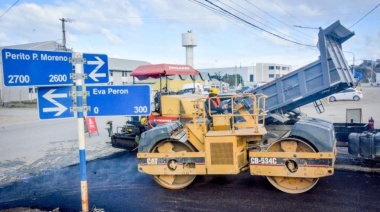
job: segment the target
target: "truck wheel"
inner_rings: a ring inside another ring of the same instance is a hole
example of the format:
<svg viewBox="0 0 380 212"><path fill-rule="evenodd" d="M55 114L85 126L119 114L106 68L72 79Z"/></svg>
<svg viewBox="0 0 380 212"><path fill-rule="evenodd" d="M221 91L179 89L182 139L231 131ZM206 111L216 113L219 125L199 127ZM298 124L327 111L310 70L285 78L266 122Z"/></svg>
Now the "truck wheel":
<svg viewBox="0 0 380 212"><path fill-rule="evenodd" d="M282 177L268 176L267 178L270 183L275 187L280 190L287 193L296 194L305 192L309 190L315 186L319 179L320 178L304 178L286 177ZM285 138L280 140L279 140L274 143L268 148L268 152L315 152L315 150L309 145L303 141L298 139L292 138ZM287 169L295 169L299 166L297 164L293 164L288 167L286 166Z"/></svg>
<svg viewBox="0 0 380 212"><path fill-rule="evenodd" d="M174 190L181 189L186 187L192 183L196 177L196 175L152 175L153 179L161 186L165 188ZM153 147L152 151L150 152L155 153L159 153L180 152L193 152L192 148L191 148L185 144L180 142L171 140L167 140L167 141L162 142ZM168 161L168 167L171 166L169 169L172 168L173 164L172 165L173 162L175 167L176 166L176 162L172 160Z"/></svg>

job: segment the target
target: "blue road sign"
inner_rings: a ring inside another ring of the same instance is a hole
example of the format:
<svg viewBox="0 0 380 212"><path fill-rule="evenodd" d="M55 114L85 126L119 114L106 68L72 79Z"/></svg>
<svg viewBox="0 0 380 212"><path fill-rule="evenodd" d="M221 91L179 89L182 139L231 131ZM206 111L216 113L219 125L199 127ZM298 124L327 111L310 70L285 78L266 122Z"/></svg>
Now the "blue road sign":
<svg viewBox="0 0 380 212"><path fill-rule="evenodd" d="M74 117L74 113L70 113L70 107L72 107L73 103L72 99L69 94L71 90L71 86L67 86L63 87L38 87L38 101L39 115L40 119L46 119L67 118Z"/></svg>
<svg viewBox="0 0 380 212"><path fill-rule="evenodd" d="M7 86L22 86L55 85L67 85L72 84L72 81L69 74L73 72L72 64L70 62L71 52L58 52L40 51L30 50L8 49L3 49L2 54L4 85Z"/></svg>
<svg viewBox="0 0 380 212"><path fill-rule="evenodd" d="M7 49L2 49L3 75L3 81L5 86L43 86L66 85L72 85L74 80L70 79L70 74L73 73L73 64L69 61L72 56L72 52L43 51L33 50ZM85 81L85 83L106 83L109 81L108 66L108 59L107 55L101 54L88 54L84 53L82 57L86 59L84 66L84 72L88 77Z"/></svg>
<svg viewBox="0 0 380 212"><path fill-rule="evenodd" d="M120 115L131 116L148 115L151 113L150 100L150 85L129 85L127 86L87 86L87 91L89 92L90 96L87 97L87 104L92 109L86 114L89 116L107 116Z"/></svg>
<svg viewBox="0 0 380 212"><path fill-rule="evenodd" d="M84 53L82 57L86 59L86 61L84 65L84 73L87 74L87 79L85 79L85 84L96 83L107 83L109 82L108 63L108 59L107 55L101 54L90 54Z"/></svg>
<svg viewBox="0 0 380 212"><path fill-rule="evenodd" d="M87 86L87 90L91 96L87 96L87 105L92 109L86 113L89 116L115 116L119 115L128 116L133 116L148 115L151 113L150 92L150 85L127 85L125 86ZM40 119L46 119L69 118L74 117L74 113L70 112L70 107L74 107L72 98L69 94L71 90L71 86L66 86L62 87L38 87L38 106Z"/></svg>

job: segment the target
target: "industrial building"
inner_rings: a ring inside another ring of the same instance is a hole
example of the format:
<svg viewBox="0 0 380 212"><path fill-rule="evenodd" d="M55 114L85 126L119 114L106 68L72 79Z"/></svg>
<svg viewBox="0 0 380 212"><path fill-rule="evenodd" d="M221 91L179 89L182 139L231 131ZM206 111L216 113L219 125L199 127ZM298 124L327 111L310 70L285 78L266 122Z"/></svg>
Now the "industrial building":
<svg viewBox="0 0 380 212"><path fill-rule="evenodd" d="M223 75L228 73L230 75L240 75L242 79L242 82L236 80L234 85L229 85L234 87L249 86L255 86L260 84L264 84L289 73L292 71L292 67L290 65L270 63L257 63L256 66L233 67L221 68L201 69L197 69L202 73L207 73L211 75L220 74L218 75Z"/></svg>

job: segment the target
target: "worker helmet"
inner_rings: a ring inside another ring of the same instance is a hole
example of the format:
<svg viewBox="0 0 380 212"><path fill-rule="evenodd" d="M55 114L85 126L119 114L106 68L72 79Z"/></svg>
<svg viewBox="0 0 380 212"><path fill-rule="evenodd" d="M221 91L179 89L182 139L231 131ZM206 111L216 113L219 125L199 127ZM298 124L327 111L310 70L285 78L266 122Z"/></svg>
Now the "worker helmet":
<svg viewBox="0 0 380 212"><path fill-rule="evenodd" d="M142 117L140 121L142 125L146 125L147 124L147 120L146 117Z"/></svg>
<svg viewBox="0 0 380 212"><path fill-rule="evenodd" d="M218 95L219 93L218 89L216 88L212 88L209 90L209 94Z"/></svg>

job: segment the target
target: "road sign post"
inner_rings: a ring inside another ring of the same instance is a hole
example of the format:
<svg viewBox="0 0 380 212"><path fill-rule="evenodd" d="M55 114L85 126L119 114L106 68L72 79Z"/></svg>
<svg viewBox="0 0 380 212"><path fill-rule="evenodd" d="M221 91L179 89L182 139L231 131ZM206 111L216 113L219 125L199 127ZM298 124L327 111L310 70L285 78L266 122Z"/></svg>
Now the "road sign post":
<svg viewBox="0 0 380 212"><path fill-rule="evenodd" d="M73 62L75 69L75 73L76 95L75 93L76 98L77 106L72 108L77 112L78 135L79 149L80 170L81 186L82 212L89 212L88 189L87 181L86 166L85 140L84 133L84 112L87 110L83 106L83 97L85 90L83 91L82 87L84 79L83 66L84 60L81 53L73 52L72 62Z"/></svg>
<svg viewBox="0 0 380 212"><path fill-rule="evenodd" d="M83 54L76 52L59 52L12 49L2 49L3 79L4 85L17 87L22 86L47 86L45 87L38 87L38 106L40 119L70 118L74 116L73 111L76 112L77 118L80 168L81 188L82 211L89 212L85 144L84 119L87 115L96 116L128 115L132 116L149 115L151 111L150 106L150 88L148 85L132 86L89 86L91 95L87 97L87 105L91 106L92 110L88 112L88 107L83 106L83 96L87 95L85 84L100 83L108 83L109 79L108 68L108 60L107 55L95 54ZM76 91L70 91L75 80ZM77 97L74 102L71 95ZM61 86L59 87L47 87L49 86Z"/></svg>

